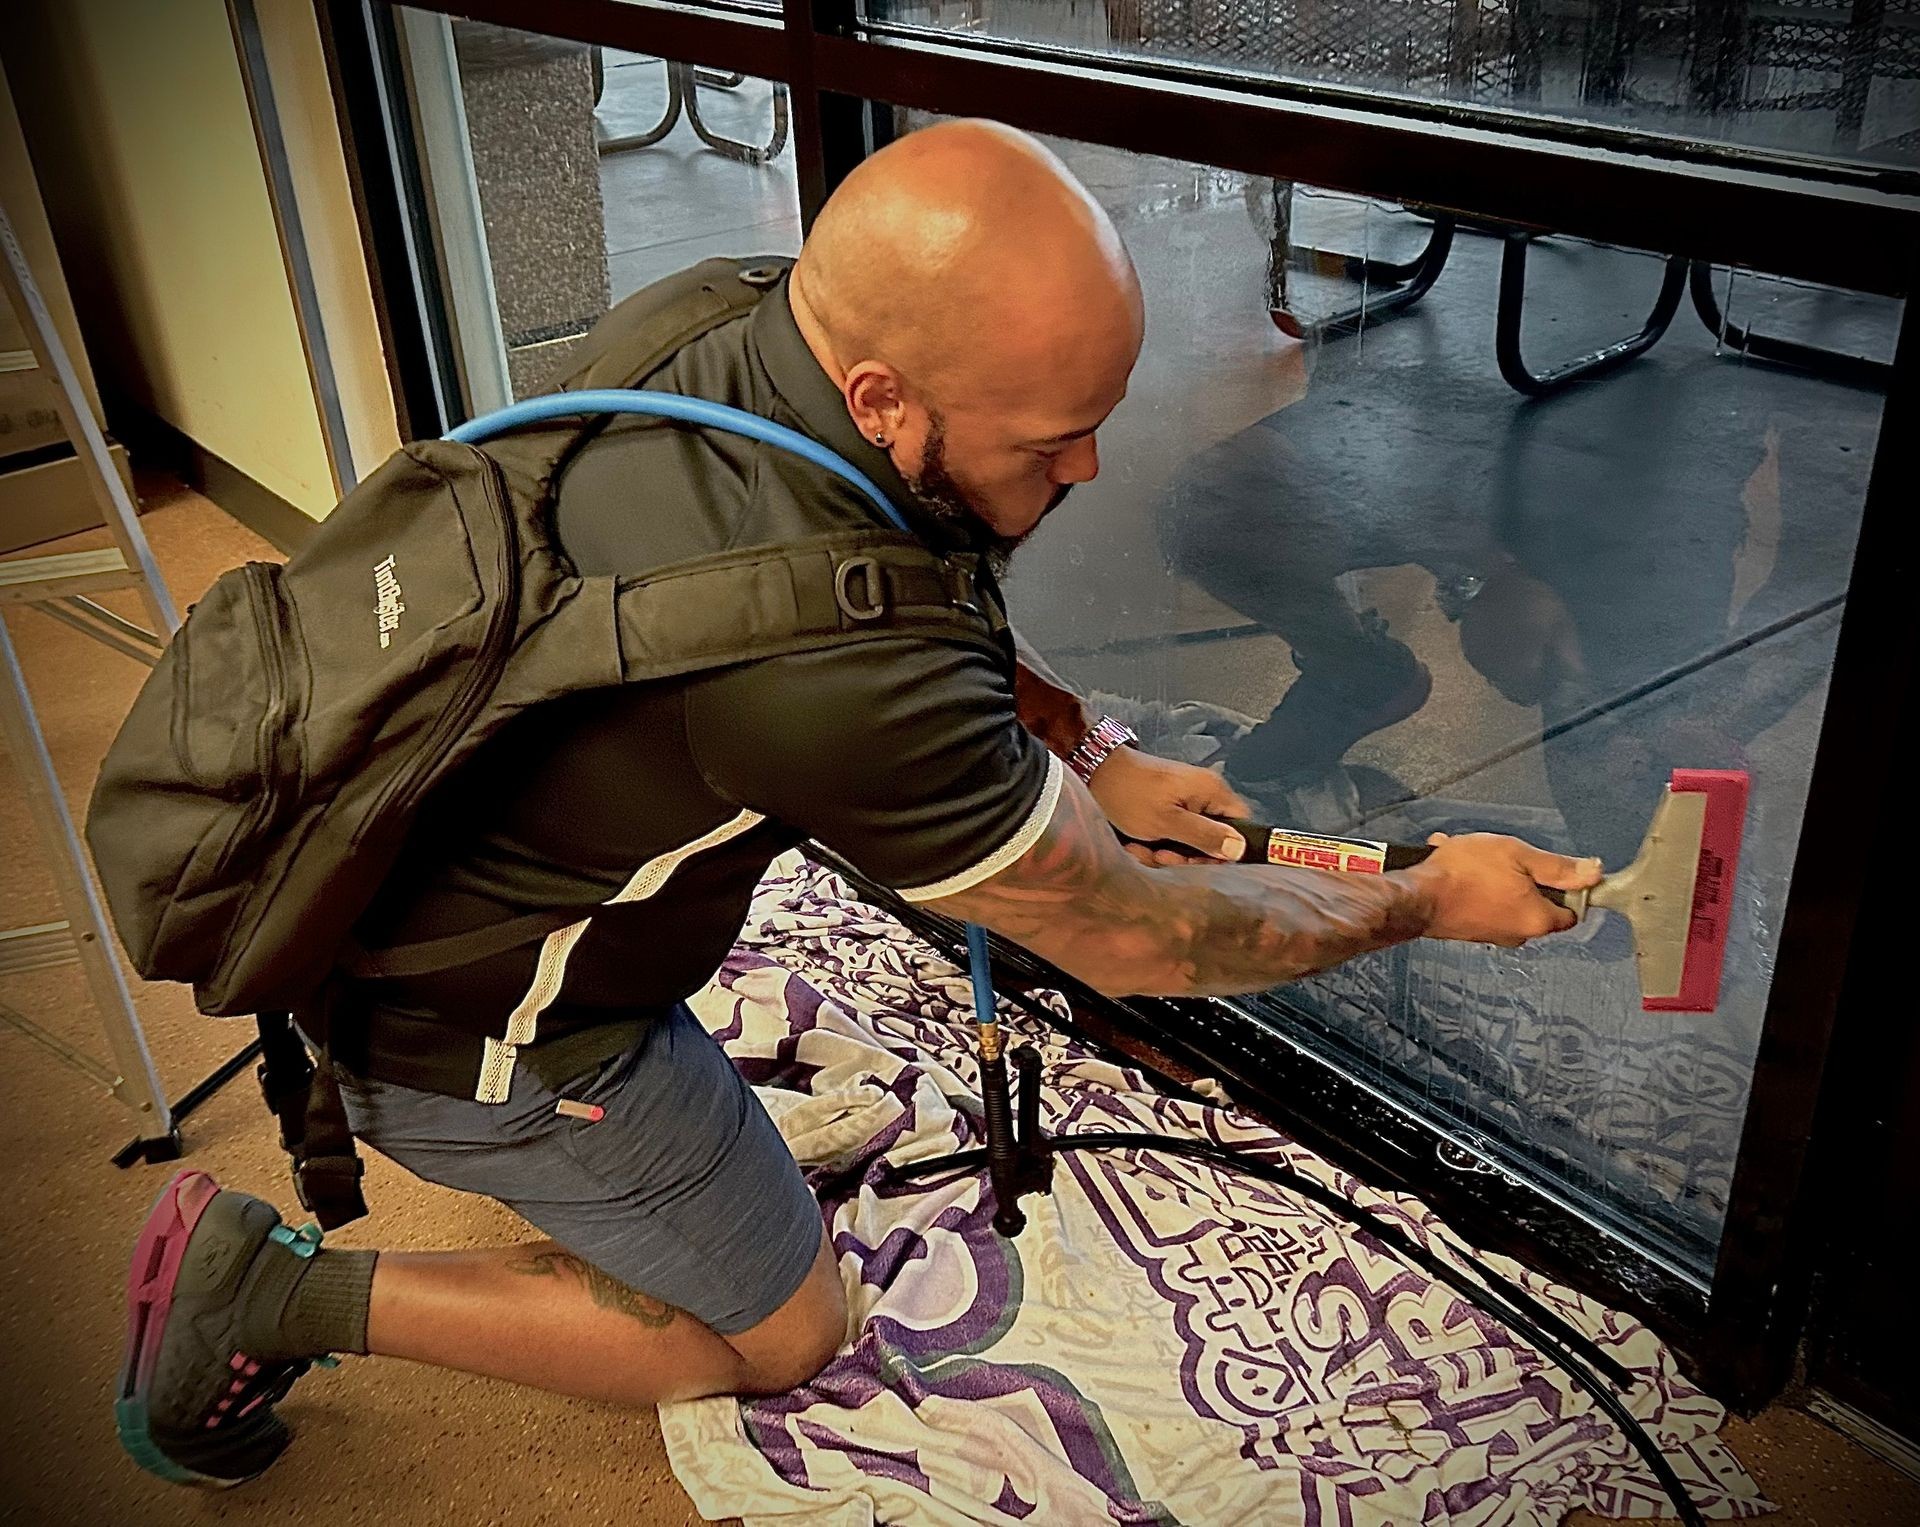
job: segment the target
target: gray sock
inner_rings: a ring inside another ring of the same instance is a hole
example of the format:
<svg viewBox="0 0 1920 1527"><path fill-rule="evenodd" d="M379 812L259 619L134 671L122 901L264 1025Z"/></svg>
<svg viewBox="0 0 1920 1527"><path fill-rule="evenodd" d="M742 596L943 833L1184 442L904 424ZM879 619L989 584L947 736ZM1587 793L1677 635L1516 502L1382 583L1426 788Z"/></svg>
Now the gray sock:
<svg viewBox="0 0 1920 1527"><path fill-rule="evenodd" d="M246 1312L242 1335L249 1356L265 1360L317 1357L338 1353L364 1354L373 1275L378 1252L322 1249L305 1258L281 1244L263 1246L247 1276L242 1294Z"/></svg>

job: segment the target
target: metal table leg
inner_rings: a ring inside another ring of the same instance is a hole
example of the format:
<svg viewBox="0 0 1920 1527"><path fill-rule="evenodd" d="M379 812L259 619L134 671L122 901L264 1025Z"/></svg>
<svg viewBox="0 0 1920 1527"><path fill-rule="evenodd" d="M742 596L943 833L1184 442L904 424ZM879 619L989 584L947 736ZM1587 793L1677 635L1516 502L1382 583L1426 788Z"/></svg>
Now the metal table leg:
<svg viewBox="0 0 1920 1527"><path fill-rule="evenodd" d="M686 86L688 120L701 141L709 147L735 161L754 166L764 165L778 156L784 148L789 133L789 103L787 87L779 84L773 85L773 127L769 141L761 147L717 134L708 128L701 117L695 80ZM740 83L742 76L730 76L734 84Z"/></svg>
<svg viewBox="0 0 1920 1527"><path fill-rule="evenodd" d="M1730 322L1720 306L1712 287L1712 267L1704 262L1692 262L1689 283L1693 304L1704 325L1727 350L1742 356L1803 370L1830 380L1884 391L1891 383L1893 363L1797 341L1765 336Z"/></svg>
<svg viewBox="0 0 1920 1527"><path fill-rule="evenodd" d="M745 82L744 74L716 72L666 60L668 103L658 124L640 133L600 140L598 148L602 155L655 146L671 132L684 114L701 143L730 159L757 167L771 161L783 151L790 131L789 95L786 85L773 86L773 126L769 141L761 146L730 138L709 128L701 116L697 89L702 85L731 90Z"/></svg>
<svg viewBox="0 0 1920 1527"><path fill-rule="evenodd" d="M662 117L654 127L640 133L611 138L603 138L598 141L598 152L602 155L653 146L663 140L674 128L686 107L689 84L685 76L691 73L689 67L666 61L668 101Z"/></svg>
<svg viewBox="0 0 1920 1527"><path fill-rule="evenodd" d="M1496 356L1502 377L1515 389L1530 396L1546 396L1572 383L1608 372L1650 348L1665 332L1677 312L1685 289L1689 262L1683 257L1671 257L1666 263L1661 289L1645 325L1634 335L1539 374L1529 369L1521 353L1520 332L1525 296L1526 264L1530 235L1516 231L1505 235L1496 324Z"/></svg>
<svg viewBox="0 0 1920 1527"><path fill-rule="evenodd" d="M1290 233L1291 186L1274 185L1275 231L1269 265L1268 303L1271 320L1288 337L1330 339L1352 334L1408 311L1430 290L1448 261L1456 228L1455 219L1436 215L1428 243L1419 255L1406 262L1393 262L1352 255L1293 250ZM1301 267L1364 283L1369 290L1379 285L1391 288L1378 297L1369 296L1348 307L1307 324L1292 311L1288 299L1286 272Z"/></svg>

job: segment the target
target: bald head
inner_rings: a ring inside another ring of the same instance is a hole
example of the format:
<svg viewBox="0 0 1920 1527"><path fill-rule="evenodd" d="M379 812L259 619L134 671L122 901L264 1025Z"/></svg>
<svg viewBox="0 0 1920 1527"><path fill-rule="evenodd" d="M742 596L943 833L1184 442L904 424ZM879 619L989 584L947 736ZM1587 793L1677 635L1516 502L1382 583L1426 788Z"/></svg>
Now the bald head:
<svg viewBox="0 0 1920 1527"><path fill-rule="evenodd" d="M977 369L992 372L1090 333L1104 337L1129 329L1128 315L1138 304L1138 284L1126 251L1106 215L1053 154L1025 134L989 122L961 121L933 126L899 140L862 163L827 202L806 242L795 280L842 364L870 356L891 361L928 389Z"/></svg>
<svg viewBox="0 0 1920 1527"><path fill-rule="evenodd" d="M1106 214L1052 153L1026 135L997 124L960 120L913 132L861 163L824 206L801 252L789 292L802 333L869 438L879 438L912 481L928 434L952 452L952 473L972 507L1000 531L1023 518L1022 534L1057 495L1015 485L1013 450L1049 450L1054 488L1093 475L1092 432L1122 396L1142 338L1141 293L1131 260Z"/></svg>

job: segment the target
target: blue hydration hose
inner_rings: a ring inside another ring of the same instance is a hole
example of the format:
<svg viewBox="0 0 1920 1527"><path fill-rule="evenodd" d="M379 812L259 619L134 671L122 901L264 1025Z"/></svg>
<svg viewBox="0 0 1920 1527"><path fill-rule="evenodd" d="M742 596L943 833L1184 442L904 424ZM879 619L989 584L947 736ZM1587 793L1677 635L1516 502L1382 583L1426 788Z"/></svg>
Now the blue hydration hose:
<svg viewBox="0 0 1920 1527"><path fill-rule="evenodd" d="M895 528L912 535L911 527L881 489L873 481L830 448L797 431L732 406L672 393L623 389L594 389L529 398L469 421L448 432L445 439L474 445L521 426L585 414L629 414L664 418L713 428L787 450L833 473L863 492Z"/></svg>
<svg viewBox="0 0 1920 1527"><path fill-rule="evenodd" d="M666 392L625 389L587 389L525 399L458 425L443 438L473 446L524 426L588 414L627 414L669 419L720 430L788 451L829 471L861 491L895 528L912 535L912 529L896 507L871 479L825 445L797 431L741 409L708 400ZM985 929L967 923L966 929L977 1024L990 1025L998 1021Z"/></svg>

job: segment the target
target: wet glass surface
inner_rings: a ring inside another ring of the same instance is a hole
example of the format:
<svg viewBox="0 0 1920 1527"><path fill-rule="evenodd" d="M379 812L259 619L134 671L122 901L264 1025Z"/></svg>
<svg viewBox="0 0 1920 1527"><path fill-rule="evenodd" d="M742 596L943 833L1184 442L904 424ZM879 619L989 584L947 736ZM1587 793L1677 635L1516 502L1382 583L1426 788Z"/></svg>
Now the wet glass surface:
<svg viewBox="0 0 1920 1527"><path fill-rule="evenodd" d="M1396 312L1394 273L1436 246L1435 223L1402 210L1295 187L1277 219L1272 183L1077 144L1056 145L1114 214L1143 274L1149 308L1149 341L1130 396L1099 436L1104 468L1020 553L1007 586L1017 622L1061 672L1133 722L1157 751L1220 767L1270 822L1418 844L1432 831L1500 830L1619 868L1632 858L1673 767L1746 768L1754 784L1720 1009L1705 1015L1642 1012L1626 925L1605 913L1522 952L1423 942L1360 960L1248 1006L1452 1134L1451 1165L1525 1175L1679 1267L1705 1275L1719 1237L1881 407L1879 390L1752 360L1728 350L1726 335L1751 332L1862 357L1889 357L1898 304L1726 270L1705 272L1706 312L1684 293L1655 344L1617 369L1533 399L1503 380L1494 349L1506 231L1461 224L1426 295ZM1641 331L1675 271L1664 257L1549 237L1530 241L1519 328L1521 361L1538 375Z"/></svg>

